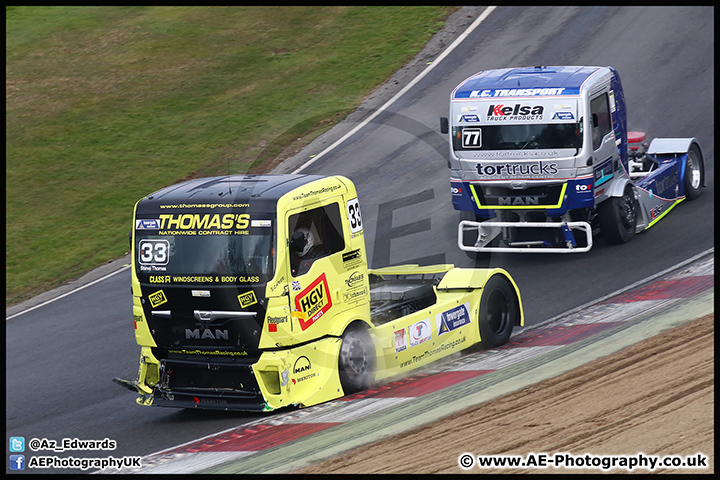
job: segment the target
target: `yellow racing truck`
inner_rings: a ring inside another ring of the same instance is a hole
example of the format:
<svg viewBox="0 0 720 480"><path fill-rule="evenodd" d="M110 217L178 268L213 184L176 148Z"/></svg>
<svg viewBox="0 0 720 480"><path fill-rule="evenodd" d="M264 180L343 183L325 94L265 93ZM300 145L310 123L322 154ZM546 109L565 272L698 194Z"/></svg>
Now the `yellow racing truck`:
<svg viewBox="0 0 720 480"><path fill-rule="evenodd" d="M524 318L519 289L509 274L501 269L465 269L447 265L421 266L407 265L368 270L362 216L354 184L342 176L290 175L238 175L197 179L167 187L136 202L132 235L132 288L135 335L141 354L137 380L113 380L138 393L137 403L144 405L230 410L266 411L288 406L310 406L362 390L375 382L400 375L461 350L499 346L507 342L515 325L523 326Z"/></svg>

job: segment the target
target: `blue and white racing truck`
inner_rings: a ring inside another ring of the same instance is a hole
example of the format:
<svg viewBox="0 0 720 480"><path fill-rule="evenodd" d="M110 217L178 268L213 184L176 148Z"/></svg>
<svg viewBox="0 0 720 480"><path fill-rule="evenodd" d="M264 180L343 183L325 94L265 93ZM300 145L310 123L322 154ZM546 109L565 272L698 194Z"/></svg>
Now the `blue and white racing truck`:
<svg viewBox="0 0 720 480"><path fill-rule="evenodd" d="M462 82L451 94L449 118L441 117L441 133L449 134L452 204L462 212L458 228L458 246L472 256L485 252L586 252L593 246L593 235L600 232L609 243L627 243L636 234L652 226L682 200L697 198L705 184L704 161L699 142L694 138L657 138L646 144L644 133L628 131L625 100L619 74L611 67L567 66L541 66L482 71Z"/></svg>

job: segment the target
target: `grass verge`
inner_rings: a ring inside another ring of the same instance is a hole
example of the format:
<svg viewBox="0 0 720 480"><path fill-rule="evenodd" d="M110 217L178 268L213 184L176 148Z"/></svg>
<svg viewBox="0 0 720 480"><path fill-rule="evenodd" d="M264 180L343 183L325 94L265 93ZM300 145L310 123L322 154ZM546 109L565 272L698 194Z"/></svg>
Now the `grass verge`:
<svg viewBox="0 0 720 480"><path fill-rule="evenodd" d="M443 24L453 7L6 7L6 306L57 286L127 252L133 205L140 197L182 179L228 173L263 172L263 167L298 138L306 144L352 111L362 99L412 58Z"/></svg>

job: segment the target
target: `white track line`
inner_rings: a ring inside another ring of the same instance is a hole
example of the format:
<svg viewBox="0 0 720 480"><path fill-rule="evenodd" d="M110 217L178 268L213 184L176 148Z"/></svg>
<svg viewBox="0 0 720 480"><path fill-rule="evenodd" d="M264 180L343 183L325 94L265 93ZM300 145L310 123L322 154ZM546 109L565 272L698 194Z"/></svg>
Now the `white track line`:
<svg viewBox="0 0 720 480"><path fill-rule="evenodd" d="M496 6L489 6L443 53L432 62L430 66L423 71L408 84L391 99L348 133L334 143L323 151L312 158L292 172L294 174L298 173L318 160L327 153L335 148L370 122L381 113L390 107L396 101L430 72L470 34L483 21L495 10Z"/></svg>
<svg viewBox="0 0 720 480"><path fill-rule="evenodd" d="M93 285L113 276L129 268L129 265L126 265L117 270L91 282L87 284L81 286L71 291L65 293L59 296L27 309L14 314L10 316L6 317L6 321L28 312L46 305L60 299L72 294L83 289Z"/></svg>

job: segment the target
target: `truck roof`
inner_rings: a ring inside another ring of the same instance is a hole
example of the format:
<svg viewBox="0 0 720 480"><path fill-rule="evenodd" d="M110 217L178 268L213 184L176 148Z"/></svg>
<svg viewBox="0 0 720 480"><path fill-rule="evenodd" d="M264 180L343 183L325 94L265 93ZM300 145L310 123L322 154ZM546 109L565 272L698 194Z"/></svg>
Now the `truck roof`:
<svg viewBox="0 0 720 480"><path fill-rule="evenodd" d="M161 205L182 204L252 204L254 210L274 211L279 198L290 191L307 184L327 177L316 175L291 174L283 175L264 174L260 175L245 174L247 175L234 175L200 178L168 186L145 197L141 201L144 209L153 210Z"/></svg>
<svg viewBox="0 0 720 480"><path fill-rule="evenodd" d="M510 97L578 95L589 78L599 72L605 73L609 71L608 67L578 66L539 66L537 67L511 68L482 71L470 77L456 87L452 94L452 99L465 99L503 97Z"/></svg>

